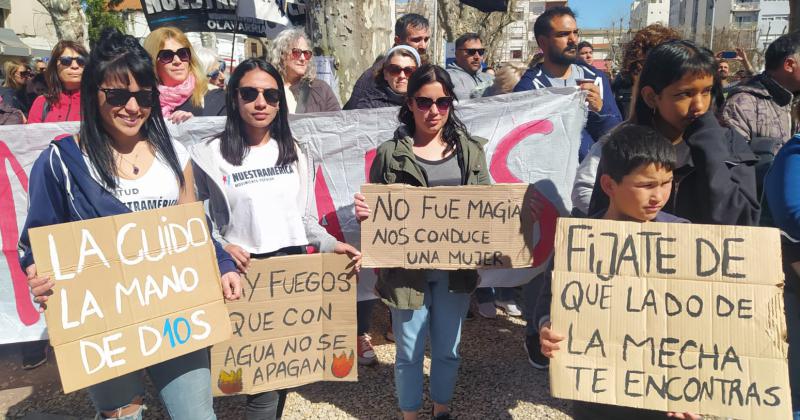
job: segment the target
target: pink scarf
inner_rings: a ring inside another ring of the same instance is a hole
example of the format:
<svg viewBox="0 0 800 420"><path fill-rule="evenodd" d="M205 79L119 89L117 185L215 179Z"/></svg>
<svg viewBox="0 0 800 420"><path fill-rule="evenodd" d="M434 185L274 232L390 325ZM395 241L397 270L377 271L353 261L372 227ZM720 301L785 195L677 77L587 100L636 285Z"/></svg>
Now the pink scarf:
<svg viewBox="0 0 800 420"><path fill-rule="evenodd" d="M194 75L190 74L185 81L175 86L158 85L158 89L160 93L160 102L163 116L166 118L170 117L177 107L178 107L188 100L192 95L194 91L196 81Z"/></svg>

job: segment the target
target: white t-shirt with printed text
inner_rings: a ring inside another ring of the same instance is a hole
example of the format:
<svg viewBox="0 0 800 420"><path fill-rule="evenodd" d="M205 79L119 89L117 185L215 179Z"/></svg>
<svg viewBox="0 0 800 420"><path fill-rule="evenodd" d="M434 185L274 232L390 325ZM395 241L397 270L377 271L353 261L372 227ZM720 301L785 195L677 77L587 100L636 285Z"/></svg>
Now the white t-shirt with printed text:
<svg viewBox="0 0 800 420"><path fill-rule="evenodd" d="M140 177L134 180L117 177L117 189L109 191L133 212L149 210L176 205L180 195L180 187L178 179L169 165L162 157L157 155L147 172ZM186 168L190 158L187 149L179 142L173 140L172 144L175 151L182 171ZM99 183L105 186L101 179L97 170L86 155L83 156L92 177ZM123 165L128 164L123 160Z"/></svg>
<svg viewBox="0 0 800 420"><path fill-rule="evenodd" d="M215 152L216 163L220 170L222 186L230 207L230 216L228 224L223 235L226 241L240 246L248 252L258 254L272 252L288 246L300 246L308 244L303 221L303 209L299 209L298 200L301 178L297 171L297 163L281 166L277 165L279 151L277 141L272 139L265 145L251 148L240 166L235 166L227 162L219 152L220 139L214 139L211 146Z"/></svg>

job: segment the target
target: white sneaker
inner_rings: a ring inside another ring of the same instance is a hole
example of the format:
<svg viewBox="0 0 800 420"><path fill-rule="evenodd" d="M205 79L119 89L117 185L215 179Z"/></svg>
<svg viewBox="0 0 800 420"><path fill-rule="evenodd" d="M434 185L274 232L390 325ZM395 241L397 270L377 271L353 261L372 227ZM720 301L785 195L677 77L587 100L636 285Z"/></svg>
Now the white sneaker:
<svg viewBox="0 0 800 420"><path fill-rule="evenodd" d="M488 319L492 319L496 318L496 309L494 303L490 302L482 303L478 304L478 311L479 315L483 317Z"/></svg>
<svg viewBox="0 0 800 420"><path fill-rule="evenodd" d="M503 310L508 316L517 317L522 316L522 312L516 304L515 302L511 301L498 301L494 304Z"/></svg>

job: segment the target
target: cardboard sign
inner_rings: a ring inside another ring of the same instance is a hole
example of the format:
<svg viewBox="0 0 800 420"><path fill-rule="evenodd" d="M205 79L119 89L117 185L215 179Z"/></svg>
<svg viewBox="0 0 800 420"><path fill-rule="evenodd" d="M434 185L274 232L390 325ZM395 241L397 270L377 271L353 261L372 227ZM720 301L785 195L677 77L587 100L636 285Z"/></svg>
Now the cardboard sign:
<svg viewBox="0 0 800 420"><path fill-rule="evenodd" d="M244 284L244 295L240 300L227 302L234 338L214 346L211 351L212 389L215 395L250 394L292 387L319 381L357 381L356 326L356 276L351 261L346 255L326 254L315 254L252 260Z"/></svg>
<svg viewBox="0 0 800 420"><path fill-rule="evenodd" d="M64 392L68 393L211 345L230 338L231 330L222 296L219 271L202 204L194 203L184 205L30 229L30 236L39 275L50 277L56 282L45 313L51 343L54 347Z"/></svg>
<svg viewBox="0 0 800 420"><path fill-rule="evenodd" d="M533 191L529 184L506 184L471 186L421 188L399 184L384 185L370 184L361 187L372 214L362 224L361 237L363 266L385 268L399 267L417 269L464 269L530 267L532 263L532 226L530 212L525 209L526 196Z"/></svg>
<svg viewBox="0 0 800 420"><path fill-rule="evenodd" d="M550 364L551 392L556 397L665 411L686 412L743 419L791 419L791 408L782 292L783 282L779 233L777 229L683 224L637 223L561 218L558 225L551 311L553 329L566 337Z"/></svg>

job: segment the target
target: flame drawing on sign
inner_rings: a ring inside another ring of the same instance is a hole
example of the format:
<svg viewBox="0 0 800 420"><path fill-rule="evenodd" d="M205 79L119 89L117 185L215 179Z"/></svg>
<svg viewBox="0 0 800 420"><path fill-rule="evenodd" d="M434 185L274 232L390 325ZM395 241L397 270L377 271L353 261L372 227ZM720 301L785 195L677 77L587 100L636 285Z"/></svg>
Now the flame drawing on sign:
<svg viewBox="0 0 800 420"><path fill-rule="evenodd" d="M240 392L243 390L242 373L242 368L239 368L235 371L231 370L230 372L221 369L217 384L219 389L225 394L235 394Z"/></svg>
<svg viewBox="0 0 800 420"><path fill-rule="evenodd" d="M333 360L331 366L331 370L333 375L337 378L344 378L348 376L354 364L354 352L355 351L351 350L350 356L346 358L346 351L340 356L333 355Z"/></svg>

